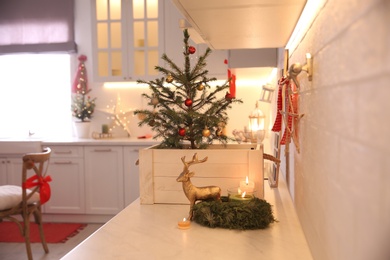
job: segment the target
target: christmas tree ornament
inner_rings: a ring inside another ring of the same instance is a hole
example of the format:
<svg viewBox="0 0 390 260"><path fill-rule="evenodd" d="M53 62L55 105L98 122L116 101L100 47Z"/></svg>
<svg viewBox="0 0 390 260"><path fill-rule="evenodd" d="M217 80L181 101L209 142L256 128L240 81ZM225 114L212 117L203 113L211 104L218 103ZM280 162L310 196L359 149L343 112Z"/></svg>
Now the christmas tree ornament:
<svg viewBox="0 0 390 260"><path fill-rule="evenodd" d="M185 136L186 132L185 128L181 128L178 130L178 134L181 136Z"/></svg>
<svg viewBox="0 0 390 260"><path fill-rule="evenodd" d="M153 119L151 119L148 124L149 126L153 127L155 124L155 120Z"/></svg>
<svg viewBox="0 0 390 260"><path fill-rule="evenodd" d="M225 98L227 101L231 101L234 97L228 92L226 92Z"/></svg>
<svg viewBox="0 0 390 260"><path fill-rule="evenodd" d="M197 86L197 90L202 91L205 87L203 83L199 83Z"/></svg>
<svg viewBox="0 0 390 260"><path fill-rule="evenodd" d="M154 96L153 98L152 96L151 103L152 105L156 106L159 102L158 98Z"/></svg>
<svg viewBox="0 0 390 260"><path fill-rule="evenodd" d="M185 101L185 105L188 107L190 107L193 103L193 101L189 98L188 97Z"/></svg>
<svg viewBox="0 0 390 260"><path fill-rule="evenodd" d="M223 134L223 130L221 128L217 128L216 133L217 136L222 136Z"/></svg>
<svg viewBox="0 0 390 260"><path fill-rule="evenodd" d="M147 116L143 113L141 113L137 115L139 121L140 120L141 121L145 119L146 117Z"/></svg>
<svg viewBox="0 0 390 260"><path fill-rule="evenodd" d="M168 83L172 83L173 82L173 78L171 74L169 74L166 79L167 84Z"/></svg>
<svg viewBox="0 0 390 260"><path fill-rule="evenodd" d="M193 46L189 46L188 49L188 53L193 54L196 52L196 48Z"/></svg>
<svg viewBox="0 0 390 260"><path fill-rule="evenodd" d="M202 131L202 135L205 137L209 137L210 135L210 131L207 127Z"/></svg>

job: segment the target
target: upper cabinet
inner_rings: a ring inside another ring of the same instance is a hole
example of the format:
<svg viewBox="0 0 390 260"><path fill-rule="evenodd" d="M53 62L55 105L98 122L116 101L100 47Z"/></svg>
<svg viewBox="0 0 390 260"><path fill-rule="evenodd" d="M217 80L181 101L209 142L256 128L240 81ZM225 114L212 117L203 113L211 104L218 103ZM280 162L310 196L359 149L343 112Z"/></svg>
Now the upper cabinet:
<svg viewBox="0 0 390 260"><path fill-rule="evenodd" d="M184 39L183 30L186 28L185 23L185 17L181 14L176 6L170 1L165 1L164 5L165 37L165 52L170 59L181 68L184 64L183 47L183 37ZM207 64L206 69L209 71L208 76L223 80L227 80L227 65L224 64L224 60L228 58L228 50L213 50L206 60ZM193 30L189 30L190 38L190 44L196 48L196 53L195 58L203 54L208 46L204 43L198 41L197 35L192 35Z"/></svg>
<svg viewBox="0 0 390 260"><path fill-rule="evenodd" d="M163 5L164 1L152 0L95 0L93 8L93 47L95 79L97 81L135 81L139 79L148 80L154 79L158 76L158 72L154 69L156 65L160 65L160 58L164 50L163 15L164 8Z"/></svg>
<svg viewBox="0 0 390 260"><path fill-rule="evenodd" d="M198 33L203 40L213 49L247 49L274 48L285 47L299 19L307 0L212 0L172 0L176 6L184 16L194 31Z"/></svg>

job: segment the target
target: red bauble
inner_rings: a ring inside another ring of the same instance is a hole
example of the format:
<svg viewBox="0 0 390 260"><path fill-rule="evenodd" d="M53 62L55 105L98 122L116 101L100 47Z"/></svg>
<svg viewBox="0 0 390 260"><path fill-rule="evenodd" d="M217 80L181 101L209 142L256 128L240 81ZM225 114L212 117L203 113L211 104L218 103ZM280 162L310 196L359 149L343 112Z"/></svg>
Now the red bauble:
<svg viewBox="0 0 390 260"><path fill-rule="evenodd" d="M179 135L181 136L185 136L186 130L184 128L180 128L178 132Z"/></svg>
<svg viewBox="0 0 390 260"><path fill-rule="evenodd" d="M194 46L190 46L188 47L188 51L190 54L194 54L196 52L196 48Z"/></svg>
<svg viewBox="0 0 390 260"><path fill-rule="evenodd" d="M193 101L190 99L188 97L185 101L185 105L188 107L190 107L192 105Z"/></svg>
<svg viewBox="0 0 390 260"><path fill-rule="evenodd" d="M233 95L228 92L226 92L225 98L227 101L231 101L234 97Z"/></svg>

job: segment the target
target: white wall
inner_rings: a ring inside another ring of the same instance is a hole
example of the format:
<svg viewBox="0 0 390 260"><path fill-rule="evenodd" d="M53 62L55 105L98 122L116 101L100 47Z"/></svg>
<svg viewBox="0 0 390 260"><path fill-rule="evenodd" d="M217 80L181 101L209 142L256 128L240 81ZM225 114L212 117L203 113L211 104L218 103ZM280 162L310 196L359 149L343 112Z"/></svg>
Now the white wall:
<svg viewBox="0 0 390 260"><path fill-rule="evenodd" d="M299 77L302 85L300 103L300 111L305 114L300 126L301 154L291 149L295 161L292 167L293 176L290 176L295 205L314 258L320 259L390 259L390 249L388 245L390 237L390 163L388 156L390 149L390 122L389 118L390 104L390 30L390 2L385 0L357 0L351 1L327 0L324 6L307 32L303 40L292 54L290 61L305 63L305 52L311 52L314 57L314 72L313 81L309 82L303 72Z"/></svg>

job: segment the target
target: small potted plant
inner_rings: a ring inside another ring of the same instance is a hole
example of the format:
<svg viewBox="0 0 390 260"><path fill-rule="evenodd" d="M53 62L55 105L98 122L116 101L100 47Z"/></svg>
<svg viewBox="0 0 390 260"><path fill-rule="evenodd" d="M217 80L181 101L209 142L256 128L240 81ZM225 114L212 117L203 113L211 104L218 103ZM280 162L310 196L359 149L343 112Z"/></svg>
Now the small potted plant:
<svg viewBox="0 0 390 260"><path fill-rule="evenodd" d="M85 55L81 55L77 58L79 59L79 64L78 69L72 88L72 105L71 107L73 116L78 119L74 124L77 137L82 138L89 138L90 120L94 112L95 106L95 102L96 98L92 99L89 95L92 89L88 89L86 68L84 63L87 58Z"/></svg>

